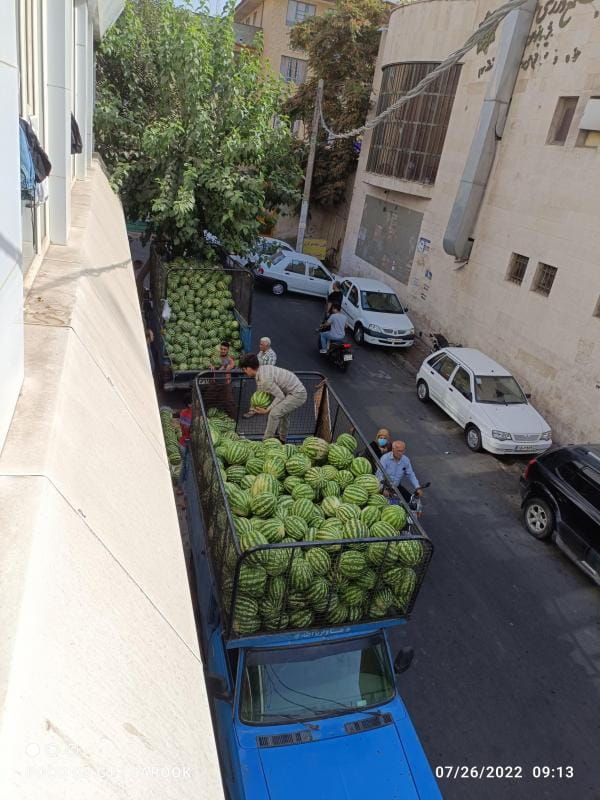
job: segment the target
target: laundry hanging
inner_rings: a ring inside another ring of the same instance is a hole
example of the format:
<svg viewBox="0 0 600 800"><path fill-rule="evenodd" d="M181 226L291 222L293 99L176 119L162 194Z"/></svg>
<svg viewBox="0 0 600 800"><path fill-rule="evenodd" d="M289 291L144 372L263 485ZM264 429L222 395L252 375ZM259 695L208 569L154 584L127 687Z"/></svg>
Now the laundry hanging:
<svg viewBox="0 0 600 800"><path fill-rule="evenodd" d="M19 127L20 149L20 168L21 190L22 198L30 200L34 199L36 184L36 174L31 152L25 132L22 126Z"/></svg>
<svg viewBox="0 0 600 800"><path fill-rule="evenodd" d="M73 113L71 113L71 154L81 154L83 149L83 145L78 125Z"/></svg>
<svg viewBox="0 0 600 800"><path fill-rule="evenodd" d="M20 117L20 126L26 137L35 171L35 179L38 184L50 175L52 165L46 153L42 147L31 125L24 119Z"/></svg>

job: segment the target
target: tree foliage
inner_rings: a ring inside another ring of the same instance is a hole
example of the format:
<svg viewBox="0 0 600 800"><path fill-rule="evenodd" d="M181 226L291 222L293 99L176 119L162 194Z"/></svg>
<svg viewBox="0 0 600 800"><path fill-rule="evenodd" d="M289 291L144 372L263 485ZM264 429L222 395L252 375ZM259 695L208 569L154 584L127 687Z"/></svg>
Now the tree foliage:
<svg viewBox="0 0 600 800"><path fill-rule="evenodd" d="M96 119L97 147L107 165L113 186L120 193L128 218L150 219L153 233L169 242L177 254L197 249L206 229L217 236L228 252L244 252L253 243L261 225L258 217L280 206L296 203L301 176L288 122L281 112L285 91L280 80L266 74L255 51L243 49L236 53L230 5L221 17L209 17L206 8L174 7L172 0L127 0L124 12L104 40L98 53Z"/></svg>
<svg viewBox="0 0 600 800"><path fill-rule="evenodd" d="M310 76L287 103L287 110L291 118L301 118L309 131L311 125L318 78L324 78L323 110L326 121L332 130L342 132L356 128L364 124L368 111L375 64L380 40L379 28L387 22L390 7L381 0L337 0L334 8L321 16L314 16L293 27L290 36L291 47L307 51ZM348 176L355 170L359 149L355 140L336 140L328 145L326 132L320 129L311 198L325 207L343 203Z"/></svg>

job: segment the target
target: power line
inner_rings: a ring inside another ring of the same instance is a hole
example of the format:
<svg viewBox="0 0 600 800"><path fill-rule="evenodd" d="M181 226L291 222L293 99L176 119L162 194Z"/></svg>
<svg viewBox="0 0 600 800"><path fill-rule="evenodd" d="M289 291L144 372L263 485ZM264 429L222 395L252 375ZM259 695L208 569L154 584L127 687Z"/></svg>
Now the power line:
<svg viewBox="0 0 600 800"><path fill-rule="evenodd" d="M320 123L331 139L344 139L353 138L375 127L396 110L424 92L427 87L457 63L468 52L489 35L509 13L525 4L529 0L509 0L490 13L477 29L469 38L462 47L451 54L415 86L384 111L358 128L344 133L334 132L327 124L324 118L321 98L317 98Z"/></svg>

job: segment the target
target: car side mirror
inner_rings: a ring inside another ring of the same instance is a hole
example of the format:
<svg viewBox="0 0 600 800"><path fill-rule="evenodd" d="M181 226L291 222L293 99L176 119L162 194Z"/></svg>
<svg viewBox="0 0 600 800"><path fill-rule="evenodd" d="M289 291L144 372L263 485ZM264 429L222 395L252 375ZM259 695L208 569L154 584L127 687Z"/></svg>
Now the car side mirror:
<svg viewBox="0 0 600 800"><path fill-rule="evenodd" d="M404 647L396 655L393 665L395 674L398 675L407 671L411 664L414 656L414 649L411 647Z"/></svg>
<svg viewBox="0 0 600 800"><path fill-rule="evenodd" d="M404 312L407 313L408 313L409 309L408 306L405 306L404 308Z"/></svg>
<svg viewBox="0 0 600 800"><path fill-rule="evenodd" d="M224 678L218 675L212 674L207 674L205 677L206 686L209 694L216 699L223 700L229 702L232 700L232 695L228 688L227 684Z"/></svg>
<svg viewBox="0 0 600 800"><path fill-rule="evenodd" d="M525 396L527 400L531 399L531 393L525 393Z"/></svg>

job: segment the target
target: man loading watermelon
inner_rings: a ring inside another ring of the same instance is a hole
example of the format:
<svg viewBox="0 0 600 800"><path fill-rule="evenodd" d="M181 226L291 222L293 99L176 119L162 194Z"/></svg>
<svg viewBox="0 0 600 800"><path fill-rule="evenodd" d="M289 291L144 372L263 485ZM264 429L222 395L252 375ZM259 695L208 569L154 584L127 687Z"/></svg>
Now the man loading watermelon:
<svg viewBox="0 0 600 800"><path fill-rule="evenodd" d="M269 414L263 438L268 439L274 437L277 431L280 440L285 444L291 413L303 405L307 399L306 389L295 374L287 370L273 366L261 366L255 354L246 354L240 359L239 366L247 377L255 378L258 392L265 392L272 397L272 401L268 406L256 405L245 416Z"/></svg>

